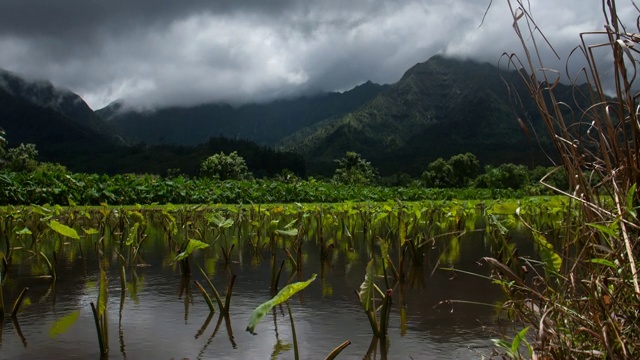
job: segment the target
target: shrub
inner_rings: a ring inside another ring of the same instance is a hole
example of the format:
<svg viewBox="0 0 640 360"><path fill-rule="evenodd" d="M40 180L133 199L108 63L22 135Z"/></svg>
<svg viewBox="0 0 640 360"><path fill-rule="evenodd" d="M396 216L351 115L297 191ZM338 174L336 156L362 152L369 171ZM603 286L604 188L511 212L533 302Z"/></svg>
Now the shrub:
<svg viewBox="0 0 640 360"><path fill-rule="evenodd" d="M525 166L508 163L509 164L502 164L497 167L485 166L485 173L478 177L475 182L475 186L481 188L510 189L519 190L530 184L528 171Z"/></svg>
<svg viewBox="0 0 640 360"><path fill-rule="evenodd" d="M252 176L247 167L244 159L234 151L228 155L222 152L208 157L201 165L201 175L214 178L220 180L243 180L250 179Z"/></svg>
<svg viewBox="0 0 640 360"><path fill-rule="evenodd" d="M18 147L9 149L6 153L5 158L5 166L7 170L15 172L33 172L38 166L38 162L36 159L38 152L34 144L20 144Z"/></svg>
<svg viewBox="0 0 640 360"><path fill-rule="evenodd" d="M359 153L348 151L342 159L336 160L338 167L334 174L333 180L339 183L351 185L369 185L375 183L378 179L378 173L376 169L369 163L371 162L364 160Z"/></svg>

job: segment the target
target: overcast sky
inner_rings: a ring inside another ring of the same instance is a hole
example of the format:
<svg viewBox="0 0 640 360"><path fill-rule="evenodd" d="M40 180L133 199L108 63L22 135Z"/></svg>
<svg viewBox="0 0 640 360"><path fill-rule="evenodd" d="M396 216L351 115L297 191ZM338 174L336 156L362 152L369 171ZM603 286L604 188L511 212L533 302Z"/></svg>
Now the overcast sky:
<svg viewBox="0 0 640 360"><path fill-rule="evenodd" d="M96 110L114 100L124 99L130 104L141 106L189 105L217 101L240 103L324 91L343 91L369 80L379 83L395 83L408 68L438 53L468 57L497 64L503 52L519 51L519 46L511 25L512 21L506 0L494 0L483 23L478 29L490 0L108 0L0 0L0 67L32 79L49 79L54 85L67 88L79 94ZM539 25L564 58L577 43L579 31L601 30L604 24L600 0L532 0L531 10ZM618 0L619 6L630 10L631 0ZM636 11L622 11L634 16Z"/></svg>

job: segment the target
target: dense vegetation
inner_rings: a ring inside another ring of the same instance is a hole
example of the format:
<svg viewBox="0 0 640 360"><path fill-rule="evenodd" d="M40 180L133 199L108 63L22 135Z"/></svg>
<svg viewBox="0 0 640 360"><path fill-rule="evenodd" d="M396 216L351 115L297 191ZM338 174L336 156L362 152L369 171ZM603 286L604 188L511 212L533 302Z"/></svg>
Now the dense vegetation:
<svg viewBox="0 0 640 360"><path fill-rule="evenodd" d="M431 189L418 186L406 187L358 186L319 181L313 179L288 182L276 180L260 179L239 181L235 180L221 181L209 178L191 178L179 176L174 178L166 178L148 175L120 175L72 174L56 170L52 172L46 167L31 173L0 172L0 204L62 204L97 205L104 203L114 205L164 203L185 204L242 203L340 202L345 201L385 201L390 199L409 200L474 199L517 198L527 195L525 191L492 189Z"/></svg>
<svg viewBox="0 0 640 360"><path fill-rule="evenodd" d="M439 159L430 165L423 175L422 180L399 176L394 179L388 178L380 179L375 168L370 163L355 152L347 152L343 158L335 160L337 166L333 178L324 180L311 177L305 180L289 170L284 170L270 178L254 178L243 157L234 152L227 154L222 151L208 157L201 162L199 176L189 176L176 169L164 176L135 174L111 175L102 174L72 173L61 165L37 161L38 152L34 144L22 144L16 147L7 149L1 145L0 168L0 205L15 204L61 204L98 205L104 203L114 205L164 203L186 204L211 203L263 203L373 201L383 201L394 199L405 201L459 199L490 199L545 194L544 188L535 183L550 170L541 167L529 172L524 166L507 164L494 168L488 167L487 172L478 176L478 162L473 154L459 154L446 161ZM438 174L438 182L434 182L434 173ZM560 182L567 180L560 177Z"/></svg>
<svg viewBox="0 0 640 360"><path fill-rule="evenodd" d="M144 142L151 145L172 144L187 146L194 146L206 141L210 136L221 136L245 139L268 146L275 146L280 139L300 129L311 126L320 121L354 111L389 87L368 82L343 93L326 93L313 96L279 100L264 104L248 104L236 107L225 104L212 103L191 107L174 107L159 109L155 111L141 111L126 108L126 99L124 105L117 102L95 112L132 142Z"/></svg>
<svg viewBox="0 0 640 360"><path fill-rule="evenodd" d="M523 329L496 342L504 357L515 359L529 358L548 359L636 359L640 357L640 313L637 308L640 301L640 284L637 267L639 250L640 218L637 213L640 197L637 185L640 181L640 138L636 65L638 50L633 46L637 43L638 23L626 24L619 18L615 0L603 0L600 4L605 25L601 33L581 32L582 44L574 54L584 57L589 67L582 73L589 83L586 88L574 88L575 97L589 100L589 106L561 101L557 86L539 86L554 83L559 73L542 63L550 49L543 46L546 39L534 22L528 2L520 0L507 0L512 12L514 28L524 47L522 57L515 54L505 57L511 66L524 69L521 80L533 100L559 155L569 180L569 191L556 190L572 199L580 211L570 218L577 226L568 226L563 232L564 241L556 248L549 246L540 247L541 258L551 260L554 266L541 266L533 260L518 256L517 252L484 259L496 269L491 280L501 285L509 300L502 307ZM544 228L524 221L531 229L535 237L544 239L549 235ZM609 99L604 89L613 87L616 99ZM592 43L598 43L598 55L594 54ZM606 61L599 55L607 51ZM635 18L640 14L640 9L636 8Z"/></svg>

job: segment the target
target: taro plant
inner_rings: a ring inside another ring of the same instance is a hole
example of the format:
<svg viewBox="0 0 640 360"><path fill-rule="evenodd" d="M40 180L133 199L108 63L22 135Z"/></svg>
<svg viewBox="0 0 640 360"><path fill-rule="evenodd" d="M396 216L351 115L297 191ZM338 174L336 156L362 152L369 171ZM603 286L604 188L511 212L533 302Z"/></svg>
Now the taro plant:
<svg viewBox="0 0 640 360"><path fill-rule="evenodd" d="M281 289L274 297L258 306L252 313L248 324L246 330L255 335L255 327L273 307L286 301L292 296L306 288L316 279L317 275L313 274L309 280L302 282L298 282L290 284Z"/></svg>
<svg viewBox="0 0 640 360"><path fill-rule="evenodd" d="M227 289L224 304L219 293L203 269L199 268L200 271L211 288L219 307L221 316L228 316L233 287L235 282L236 277L235 273L232 272ZM211 312L215 312L215 307L214 309L213 302L209 295L199 282L195 280L195 284L203 296Z"/></svg>
<svg viewBox="0 0 640 360"><path fill-rule="evenodd" d="M286 286L282 289L270 300L260 305L253 311L248 325L246 329L248 331L254 335L257 335L254 331L255 327L273 307L286 302L287 308L292 329L294 357L297 360L301 357L299 357L298 343L293 316L291 309L287 301L290 297L301 291L310 285L316 278L318 274L313 274L311 278L306 281L293 283ZM350 341L346 341L330 352L330 353L326 359L335 359L337 355L349 345L352 343Z"/></svg>
<svg viewBox="0 0 640 360"><path fill-rule="evenodd" d="M369 321L372 330L375 337L386 340L393 292L391 288L384 292L375 284L376 270L374 259L371 259L368 264L366 270L365 278L359 289L356 293L365 312ZM380 314L378 317L378 311Z"/></svg>
<svg viewBox="0 0 640 360"><path fill-rule="evenodd" d="M189 262L189 256L196 250L208 248L209 244L193 239L189 239L184 242L174 260L179 262L180 264L181 271L184 276L188 276L191 274Z"/></svg>
<svg viewBox="0 0 640 360"><path fill-rule="evenodd" d="M143 241L148 237L145 232L147 225L146 219L140 211L126 211L126 219L134 224L129 226L128 233L123 241L121 241L120 246L122 251L126 245L128 248L128 265L133 266L136 262L139 251Z"/></svg>
<svg viewBox="0 0 640 360"><path fill-rule="evenodd" d="M80 238L76 230L55 220L50 220L48 224L51 229L62 236L70 238L75 240L79 240ZM53 283L57 280L56 264L52 264L44 252L40 252L40 254L45 261L50 272ZM53 254L54 258L54 262L58 263L57 262L55 248Z"/></svg>
<svg viewBox="0 0 640 360"><path fill-rule="evenodd" d="M97 307L92 301L90 304L92 311L96 328L99 346L101 354L107 354L109 350L108 325L108 312L107 308L108 298L108 281L106 273L102 268L100 272L99 290L97 302Z"/></svg>

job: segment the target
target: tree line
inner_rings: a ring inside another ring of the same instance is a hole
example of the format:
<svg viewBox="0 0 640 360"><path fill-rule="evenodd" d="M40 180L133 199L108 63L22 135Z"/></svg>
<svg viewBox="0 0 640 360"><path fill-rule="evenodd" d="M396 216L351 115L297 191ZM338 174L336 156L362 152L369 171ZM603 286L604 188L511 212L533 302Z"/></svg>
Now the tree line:
<svg viewBox="0 0 640 360"><path fill-rule="evenodd" d="M429 188L466 188L511 189L518 190L536 187L544 176L545 183L564 190L569 185L564 171L553 171L552 167L538 167L530 169L523 165L508 163L495 166L488 165L483 168L475 155L469 152L455 155L446 160L440 157L427 165L419 179L401 173L386 177L380 177L376 168L358 153L348 150L343 157L335 160L335 170L331 178L318 177L319 180L347 185L396 186L419 186ZM247 180L266 177L286 182L297 181L305 177L304 158L264 148L252 143L213 137L208 143L201 145L196 158L182 164L188 168L171 167L162 175L169 178L180 176L205 177L218 180ZM41 163L37 161L38 151L34 144L22 144L13 148L7 148L6 134L0 127L0 169L10 172L32 172L39 168L44 167L51 171L67 172L65 166L49 163ZM148 149L144 150L144 144L129 150L133 153L141 152L145 159L149 154ZM173 152L188 151L179 147L173 147ZM243 143L239 150L228 151L237 147L238 143Z"/></svg>

